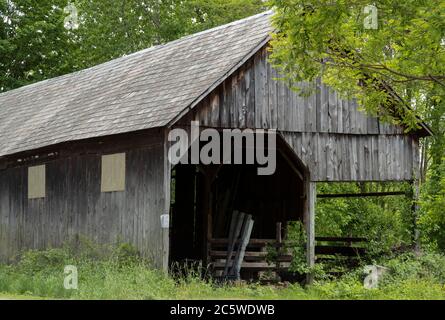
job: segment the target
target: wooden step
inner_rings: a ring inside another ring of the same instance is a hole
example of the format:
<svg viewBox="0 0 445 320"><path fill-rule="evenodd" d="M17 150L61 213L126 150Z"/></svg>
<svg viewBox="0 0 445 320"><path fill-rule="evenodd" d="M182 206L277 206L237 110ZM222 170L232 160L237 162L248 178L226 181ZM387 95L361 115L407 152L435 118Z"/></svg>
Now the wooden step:
<svg viewBox="0 0 445 320"><path fill-rule="evenodd" d="M258 260L265 261L267 257L267 252L258 252L246 251L245 254L245 260ZM213 259L222 259L226 260L227 256L227 252L225 251L210 251L210 257ZM292 260L292 256L290 255L280 255L277 259L278 262L291 262ZM236 254L237 253L233 253L231 258L234 258Z"/></svg>
<svg viewBox="0 0 445 320"><path fill-rule="evenodd" d="M210 252L210 256L216 258L227 258L227 251L217 251L213 250L211 251ZM258 252L246 251L245 253L245 257L265 257L267 256L267 252ZM234 252L233 251L232 256L233 258L236 254L236 252Z"/></svg>

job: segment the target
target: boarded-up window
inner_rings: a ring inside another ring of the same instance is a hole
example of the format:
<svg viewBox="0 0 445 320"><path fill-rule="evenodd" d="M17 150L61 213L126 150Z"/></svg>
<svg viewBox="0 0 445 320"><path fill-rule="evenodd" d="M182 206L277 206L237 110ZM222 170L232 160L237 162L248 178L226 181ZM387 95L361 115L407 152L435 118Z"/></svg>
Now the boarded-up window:
<svg viewBox="0 0 445 320"><path fill-rule="evenodd" d="M29 167L28 170L28 199L33 199L44 198L46 195L46 178L45 174L46 172L46 168L44 164L39 166Z"/></svg>
<svg viewBox="0 0 445 320"><path fill-rule="evenodd" d="M101 184L101 191L104 192L125 191L125 153L120 153L118 154L106 155L102 156Z"/></svg>

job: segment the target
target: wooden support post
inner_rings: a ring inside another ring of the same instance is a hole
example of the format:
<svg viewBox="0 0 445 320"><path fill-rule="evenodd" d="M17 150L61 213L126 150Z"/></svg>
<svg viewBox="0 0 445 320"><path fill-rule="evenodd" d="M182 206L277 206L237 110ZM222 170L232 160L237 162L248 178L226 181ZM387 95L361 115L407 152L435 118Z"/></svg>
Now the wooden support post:
<svg viewBox="0 0 445 320"><path fill-rule="evenodd" d="M277 250L278 254L277 257L276 266L276 270L279 271L280 267L280 263L278 258L281 256L282 252L282 246L281 248L282 240L282 223L280 222L279 221L276 225L276 232Z"/></svg>
<svg viewBox="0 0 445 320"><path fill-rule="evenodd" d="M210 263L210 259L209 255L210 247L209 242L212 237L212 230L211 199L211 182L209 177L206 173L203 178L204 187L202 197L203 195L203 207L202 205L203 211L203 247L204 250L203 255L203 261L205 267Z"/></svg>
<svg viewBox="0 0 445 320"><path fill-rule="evenodd" d="M310 181L309 177L306 177L305 182L305 195L304 218L303 216L307 239L307 245L306 250L308 267L311 268L315 265L315 212L316 190L316 183ZM313 274L309 273L307 276L306 283L310 285L313 281Z"/></svg>
<svg viewBox="0 0 445 320"><path fill-rule="evenodd" d="M416 146L413 161L413 169L414 173L413 186L413 213L414 229L413 236L415 252L420 255L420 234L418 226L418 217L419 207L418 203L420 191L420 170L419 147L419 140L415 144Z"/></svg>
<svg viewBox="0 0 445 320"><path fill-rule="evenodd" d="M170 213L171 191L171 169L172 169L170 161L168 159L168 151L170 145L168 141L168 131L166 129L164 139L164 176L163 180L164 184L164 212L161 213L160 221L161 227L161 231L162 243L161 247L162 253L162 258L161 267L164 272L168 274L169 268L170 242Z"/></svg>
<svg viewBox="0 0 445 320"><path fill-rule="evenodd" d="M418 255L420 252L420 234L418 226L418 217L419 207L418 203L420 190L419 181L420 180L415 180L412 184L413 191L412 196L412 204L413 226L413 240L414 250Z"/></svg>
<svg viewBox="0 0 445 320"><path fill-rule="evenodd" d="M280 222L279 221L276 225L276 239L278 244L281 244L282 240L282 223Z"/></svg>
<svg viewBox="0 0 445 320"><path fill-rule="evenodd" d="M203 225L203 262L206 267L210 262L210 241L213 237L213 225L212 218L213 220L212 209L212 185L217 175L221 165L217 166L204 166L198 165L198 169L203 175L203 187L202 196Z"/></svg>

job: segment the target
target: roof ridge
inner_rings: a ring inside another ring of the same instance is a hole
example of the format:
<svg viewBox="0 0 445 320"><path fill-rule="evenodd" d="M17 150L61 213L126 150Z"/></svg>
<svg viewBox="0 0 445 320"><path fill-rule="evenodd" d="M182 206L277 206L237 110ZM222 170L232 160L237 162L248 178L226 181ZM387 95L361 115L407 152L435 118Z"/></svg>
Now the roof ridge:
<svg viewBox="0 0 445 320"><path fill-rule="evenodd" d="M162 44L156 45L128 54L98 64L87 68L75 71L69 73L39 81L0 93L0 97L14 92L14 93L18 92L22 89L28 88L57 80L61 80L65 78L68 78L74 75L92 71L96 69L107 65L113 63L127 59L133 57L161 48L173 45L202 35L220 30L229 27L241 24L247 21L254 20L260 17L265 16L269 16L273 14L273 10L268 10L255 15L251 16L209 29L203 31L188 35L182 37L172 41Z"/></svg>
<svg viewBox="0 0 445 320"><path fill-rule="evenodd" d="M228 73L272 32L270 20L273 11L268 11L214 28L180 38L162 45L155 46L81 70L35 83L0 94L0 158L14 154L60 143L165 126L176 116L198 99Z"/></svg>
<svg viewBox="0 0 445 320"><path fill-rule="evenodd" d="M168 43L152 46L124 56L122 57L129 57L135 55L141 54L151 50L155 48L168 46L169 45L176 44L183 41L188 40L192 38L223 29L229 27L244 23L244 22L256 19L263 16L268 16L273 14L273 10L268 10L255 15L251 16L238 20L233 21L229 23L204 30L199 32L184 36L175 40L167 42Z"/></svg>

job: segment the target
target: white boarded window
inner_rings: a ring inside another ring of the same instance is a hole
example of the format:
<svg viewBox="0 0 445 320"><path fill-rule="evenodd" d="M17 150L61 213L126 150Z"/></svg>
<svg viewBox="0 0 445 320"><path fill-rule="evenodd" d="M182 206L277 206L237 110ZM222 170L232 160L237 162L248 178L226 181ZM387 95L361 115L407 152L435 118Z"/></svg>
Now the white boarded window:
<svg viewBox="0 0 445 320"><path fill-rule="evenodd" d="M28 199L34 199L45 198L46 194L46 165L39 165L41 166L28 167Z"/></svg>
<svg viewBox="0 0 445 320"><path fill-rule="evenodd" d="M120 153L118 154L106 155L102 156L101 177L101 192L106 192L125 191L125 153Z"/></svg>

